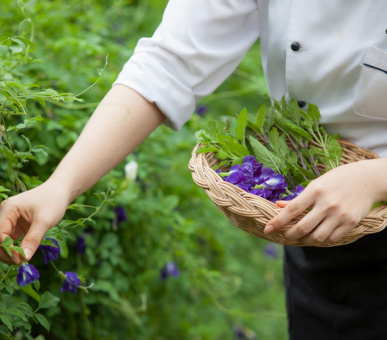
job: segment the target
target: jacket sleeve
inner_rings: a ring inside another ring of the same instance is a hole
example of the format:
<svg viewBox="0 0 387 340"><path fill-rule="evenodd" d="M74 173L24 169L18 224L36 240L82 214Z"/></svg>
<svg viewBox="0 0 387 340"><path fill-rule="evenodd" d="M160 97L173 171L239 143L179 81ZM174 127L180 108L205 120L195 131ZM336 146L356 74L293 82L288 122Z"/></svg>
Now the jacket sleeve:
<svg viewBox="0 0 387 340"><path fill-rule="evenodd" d="M258 19L257 0L170 0L165 10L162 21L152 37L140 39L132 56L123 68L114 84L123 84L135 90L149 101L155 103L167 118L166 124L177 130L189 119L195 108L196 101L214 91L233 71L238 65L248 50L258 37Z"/></svg>

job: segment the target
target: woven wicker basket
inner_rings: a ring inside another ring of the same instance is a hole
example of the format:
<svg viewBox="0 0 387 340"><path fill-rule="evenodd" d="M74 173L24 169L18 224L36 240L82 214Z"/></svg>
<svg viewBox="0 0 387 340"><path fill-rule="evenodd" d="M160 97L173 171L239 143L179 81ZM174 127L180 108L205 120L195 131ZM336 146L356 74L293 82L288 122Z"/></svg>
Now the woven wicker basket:
<svg viewBox="0 0 387 340"><path fill-rule="evenodd" d="M221 212L226 215L233 224L254 236L276 243L297 246L303 246L302 242L286 240L280 232L276 232L269 234L263 233L264 228L270 219L277 215L280 210L274 203L255 195L248 193L234 185L223 180L212 168L221 162L211 153L195 153L200 146L199 143L194 149L189 164L189 169L191 170L194 182L200 187L202 187ZM350 243L365 235L378 232L384 229L387 224L387 205L380 205L371 211L353 230L349 232L338 242L322 245L328 247L342 245ZM376 154L371 151L363 149L352 143L341 139L340 143L343 148L343 154L341 160L341 164L346 164L355 162L361 160L379 158ZM285 226L290 227L299 221L308 212L305 212L293 220L291 225Z"/></svg>

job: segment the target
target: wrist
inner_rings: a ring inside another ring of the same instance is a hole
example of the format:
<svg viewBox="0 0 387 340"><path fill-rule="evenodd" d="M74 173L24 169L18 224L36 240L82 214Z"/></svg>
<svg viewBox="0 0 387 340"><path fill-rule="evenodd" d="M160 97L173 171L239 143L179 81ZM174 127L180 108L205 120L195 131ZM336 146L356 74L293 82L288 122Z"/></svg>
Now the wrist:
<svg viewBox="0 0 387 340"><path fill-rule="evenodd" d="M47 181L42 184L42 186L59 196L61 200L65 202L67 206L78 196L82 193L78 193L78 191L73 186L66 181L62 180L58 177L54 175L52 175Z"/></svg>
<svg viewBox="0 0 387 340"><path fill-rule="evenodd" d="M386 171L387 167L387 158L378 158L380 159L362 161L367 164L369 162L373 165L369 167L367 165L367 170L365 174L369 179L374 189L374 197L375 203L381 201L387 201L387 176L385 176Z"/></svg>

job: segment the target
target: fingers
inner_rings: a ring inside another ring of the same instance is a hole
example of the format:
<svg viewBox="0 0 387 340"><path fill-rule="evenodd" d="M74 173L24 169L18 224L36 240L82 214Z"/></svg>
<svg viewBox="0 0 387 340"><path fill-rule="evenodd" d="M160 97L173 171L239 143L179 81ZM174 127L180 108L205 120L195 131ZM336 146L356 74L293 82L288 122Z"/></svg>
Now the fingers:
<svg viewBox="0 0 387 340"><path fill-rule="evenodd" d="M29 230L21 243L21 247L23 248L25 255L25 260L28 261L30 260L36 251L47 230L50 228L49 224L40 219L36 218L32 222L31 226Z"/></svg>
<svg viewBox="0 0 387 340"><path fill-rule="evenodd" d="M20 263L21 262L19 253L11 249L12 257L10 257L3 247L0 247L0 261L2 262L10 265L14 264L19 265ZM4 238L5 240L5 237Z"/></svg>
<svg viewBox="0 0 387 340"><path fill-rule="evenodd" d="M332 225L324 221L324 215L320 212L316 212L312 210L307 214L296 224L289 229L283 232L283 235L287 240L294 241L304 237L312 233L313 231L313 235L321 237L322 241L326 240L324 239L329 235L322 234L319 232L315 235L314 229L316 228L320 229L320 226L324 226L325 222L328 226ZM330 231L324 229L327 234Z"/></svg>
<svg viewBox="0 0 387 340"><path fill-rule="evenodd" d="M4 242L7 237L10 237L14 239L12 233L19 217L19 214L15 206L6 200L1 203L0 208L1 206L0 213L0 245ZM9 264L20 264L20 257L18 253L12 250L12 257L10 257L6 251L1 246L0 253L0 261Z"/></svg>
<svg viewBox="0 0 387 340"><path fill-rule="evenodd" d="M296 217L302 213L313 204L313 200L310 195L304 195L302 194L291 201L287 202L283 201L278 201L279 206L284 206L283 210L280 213L270 220L264 230L265 233L269 233L282 230L282 228L288 224Z"/></svg>

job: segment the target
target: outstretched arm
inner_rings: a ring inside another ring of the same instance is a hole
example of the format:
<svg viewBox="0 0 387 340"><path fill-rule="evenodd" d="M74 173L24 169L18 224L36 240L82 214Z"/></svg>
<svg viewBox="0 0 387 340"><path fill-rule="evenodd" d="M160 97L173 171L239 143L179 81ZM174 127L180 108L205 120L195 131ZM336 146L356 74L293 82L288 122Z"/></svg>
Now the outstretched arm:
<svg viewBox="0 0 387 340"><path fill-rule="evenodd" d="M26 260L30 259L35 252L45 233L62 219L67 207L71 201L94 185L101 178L118 164L140 144L165 118L156 105L149 102L132 89L122 85L115 85L108 93L99 105L88 122L75 144L61 162L50 178L44 183L38 187L10 198L2 203L0 209L0 243L8 236L15 240L25 235L21 245L26 255ZM17 253L13 253L12 260L1 248L0 253L0 260L10 264L14 263L19 264L21 259Z"/></svg>

